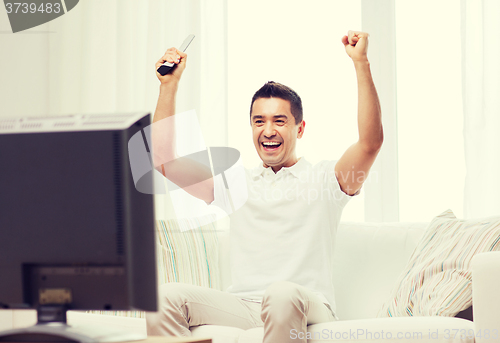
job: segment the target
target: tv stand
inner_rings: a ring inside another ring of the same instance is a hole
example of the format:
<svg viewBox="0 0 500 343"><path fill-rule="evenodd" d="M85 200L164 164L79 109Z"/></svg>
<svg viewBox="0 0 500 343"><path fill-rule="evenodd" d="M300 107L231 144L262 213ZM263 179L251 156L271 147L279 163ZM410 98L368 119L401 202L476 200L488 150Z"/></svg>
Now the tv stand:
<svg viewBox="0 0 500 343"><path fill-rule="evenodd" d="M68 309L66 305L42 305L37 310L37 315L38 321L36 325L29 327L4 331L0 331L0 342L120 342L144 340L144 336L139 334L126 332L122 328L114 329L107 326L91 325L72 326L67 324L67 318L66 313Z"/></svg>

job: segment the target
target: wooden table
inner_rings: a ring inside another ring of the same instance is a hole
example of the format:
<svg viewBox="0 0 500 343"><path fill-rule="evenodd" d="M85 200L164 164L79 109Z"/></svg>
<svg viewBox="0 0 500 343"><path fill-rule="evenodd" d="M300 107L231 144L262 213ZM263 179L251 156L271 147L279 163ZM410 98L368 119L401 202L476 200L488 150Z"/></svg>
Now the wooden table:
<svg viewBox="0 0 500 343"><path fill-rule="evenodd" d="M188 337L169 337L155 336L151 336L144 340L128 342L123 342L126 343L212 343L212 342L211 338Z"/></svg>

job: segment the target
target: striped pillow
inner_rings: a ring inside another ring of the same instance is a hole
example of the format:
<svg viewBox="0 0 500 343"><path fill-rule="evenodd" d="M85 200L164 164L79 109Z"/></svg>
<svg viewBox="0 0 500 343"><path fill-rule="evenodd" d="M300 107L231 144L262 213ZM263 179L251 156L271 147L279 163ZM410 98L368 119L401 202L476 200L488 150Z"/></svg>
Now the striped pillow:
<svg viewBox="0 0 500 343"><path fill-rule="evenodd" d="M158 283L162 284L170 282L180 282L212 288L220 290L221 284L218 263L218 239L215 220L215 216L210 215L202 217L189 219L169 220L156 220L157 262ZM93 313L120 316L145 318L145 313L140 311L87 311Z"/></svg>
<svg viewBox="0 0 500 343"><path fill-rule="evenodd" d="M217 289L221 288L218 264L218 239L215 221L204 217L200 218L175 220L157 220L156 225L159 244L157 256L158 275L159 283L162 284L170 282L180 282Z"/></svg>
<svg viewBox="0 0 500 343"><path fill-rule="evenodd" d="M427 316L454 316L461 311L470 307L472 303L471 272L471 260L473 256L481 252L496 251L500 250L500 217L492 217L479 220L463 220L457 219L451 210L447 210L432 220L429 226L413 252L405 269L398 279L389 300L385 302L378 313L378 317Z"/></svg>

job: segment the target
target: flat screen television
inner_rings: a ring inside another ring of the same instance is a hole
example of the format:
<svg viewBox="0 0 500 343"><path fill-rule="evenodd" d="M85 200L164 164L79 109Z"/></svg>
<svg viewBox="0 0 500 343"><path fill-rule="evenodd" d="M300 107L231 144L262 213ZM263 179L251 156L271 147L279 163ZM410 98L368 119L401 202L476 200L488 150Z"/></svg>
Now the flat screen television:
<svg viewBox="0 0 500 343"><path fill-rule="evenodd" d="M151 134L147 128L151 123L150 113L134 113L5 119L0 119L0 309L38 309L38 324L30 328L0 333L0 341L26 340L30 341L64 339L72 341L115 341L145 338L124 335L119 332L105 332L100 329L76 328L66 325L66 310L124 310L157 311L157 287L154 222L154 195L138 191L132 173L127 143L136 134L142 134L146 148ZM141 181L143 189L147 183L153 178L144 177Z"/></svg>

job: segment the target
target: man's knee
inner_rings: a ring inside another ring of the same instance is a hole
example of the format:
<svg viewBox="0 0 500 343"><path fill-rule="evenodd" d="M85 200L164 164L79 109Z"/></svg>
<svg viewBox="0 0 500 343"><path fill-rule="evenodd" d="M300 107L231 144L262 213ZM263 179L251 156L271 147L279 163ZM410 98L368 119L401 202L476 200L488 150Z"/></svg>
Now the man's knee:
<svg viewBox="0 0 500 343"><path fill-rule="evenodd" d="M298 285L294 283L286 281L280 281L272 284L267 288L263 298L262 307L261 318L263 322L271 320L275 323L288 323L291 319L304 311L303 303Z"/></svg>
<svg viewBox="0 0 500 343"><path fill-rule="evenodd" d="M146 312L146 320L147 334L150 335L164 336L179 335L188 335L188 324L181 324L187 320L184 306L187 301L187 293L192 285L181 283L167 283L159 286L158 289L158 302L159 306L157 312Z"/></svg>
<svg viewBox="0 0 500 343"><path fill-rule="evenodd" d="M160 285L158 289L159 305L159 311L166 306L180 308L186 301L186 293L191 285L183 283L178 283L173 282Z"/></svg>
<svg viewBox="0 0 500 343"><path fill-rule="evenodd" d="M146 320L150 326L154 326L160 322L160 317L164 314L170 312L179 312L186 301L184 294L186 290L190 285L182 283L173 283L169 283L163 284L158 287L158 307L157 312L146 312Z"/></svg>

